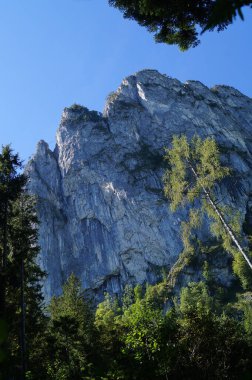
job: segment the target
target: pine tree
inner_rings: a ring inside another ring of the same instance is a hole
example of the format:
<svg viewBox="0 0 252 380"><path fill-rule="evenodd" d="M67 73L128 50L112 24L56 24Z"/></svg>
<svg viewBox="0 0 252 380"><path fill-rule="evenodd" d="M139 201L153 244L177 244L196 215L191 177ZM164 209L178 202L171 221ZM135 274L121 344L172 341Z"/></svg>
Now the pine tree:
<svg viewBox="0 0 252 380"><path fill-rule="evenodd" d="M0 351L2 351L2 357L6 358L6 342L7 336L6 307L6 281L7 259L9 251L9 226L12 210L12 202L18 198L22 191L25 181L25 176L18 173L22 166L22 164L17 154L13 154L12 150L8 144L7 146L3 147L0 156L0 322L5 338L0 339L0 345L1 343Z"/></svg>
<svg viewBox="0 0 252 380"><path fill-rule="evenodd" d="M21 171L22 165L18 155L13 153L10 147L6 146L2 150L0 157L0 240L1 266L1 315L7 325L8 333L3 346L5 354L5 360L2 372L3 379L24 379L28 363L30 367L30 353L33 347L35 337L39 332L39 326L44 318L41 307L42 299L40 280L44 275L36 263L36 258L39 251L37 240L38 236L38 232L37 228L38 222L36 216L34 200L25 192L26 177Z"/></svg>
<svg viewBox="0 0 252 380"><path fill-rule="evenodd" d="M242 6L251 6L252 0L193 0L195 1L182 0L109 0L109 4L123 12L124 17L130 19L137 21L139 25L146 27L150 32L154 34L156 42L160 42L170 44L175 44L179 46L181 50L185 50L191 47L196 47L199 43L199 35L207 29L211 31L215 29L219 31L226 29L228 25L232 23L238 14L243 20Z"/></svg>
<svg viewBox="0 0 252 380"><path fill-rule="evenodd" d="M9 342L10 362L17 363L17 368L16 373L21 372L23 377L27 370L38 367L37 362L35 366L31 357L34 354L35 342L43 330L45 319L43 312L43 299L41 289L41 281L45 274L41 270L37 264L36 260L39 250L37 239L38 239L38 222L35 209L35 202L33 198L24 193L12 204L12 216L10 222L9 250L7 270L7 303L6 308L8 312L8 322L10 330ZM11 368L15 369L13 363Z"/></svg>
<svg viewBox="0 0 252 380"><path fill-rule="evenodd" d="M0 156L0 260L0 318L3 318L5 313L5 294L6 268L7 258L9 250L8 238L9 230L9 222L12 210L12 204L21 194L26 181L24 174L19 174L22 164L17 154L13 154L12 149L8 146L3 147Z"/></svg>

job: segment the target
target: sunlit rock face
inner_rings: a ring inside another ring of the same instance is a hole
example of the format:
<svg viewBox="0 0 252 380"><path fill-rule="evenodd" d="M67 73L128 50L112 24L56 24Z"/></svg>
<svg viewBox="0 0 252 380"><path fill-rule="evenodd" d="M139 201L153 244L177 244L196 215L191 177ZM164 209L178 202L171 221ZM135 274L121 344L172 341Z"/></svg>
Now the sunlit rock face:
<svg viewBox="0 0 252 380"><path fill-rule="evenodd" d="M177 258L182 248L179 230L181 222L187 214L183 211L171 213L162 191L162 178L164 167L162 157L165 147L169 147L174 134L185 134L190 138L196 133L203 137L210 136L215 137L221 146L223 162L233 168L233 174L217 191L219 196L227 204L240 210L242 218L252 225L252 100L233 88L226 86L217 86L211 89L196 81L183 83L152 70L144 70L125 79L117 91L109 96L103 114L76 105L64 110L57 134L57 142L53 153L44 141L39 141L36 153L26 167L30 177L29 190L38 197L38 213L40 221L40 239L41 253L39 259L41 266L49 273L44 285L44 292L47 300L54 294L60 294L63 281L73 272L80 278L84 288L91 289L99 296L105 291L120 293L125 283L156 282L162 275L163 268L169 269ZM227 258L221 257L215 260L213 270L220 282L228 285L232 279L228 270ZM184 276L187 280L200 278L200 270L192 267ZM207 227L203 234L208 235Z"/></svg>

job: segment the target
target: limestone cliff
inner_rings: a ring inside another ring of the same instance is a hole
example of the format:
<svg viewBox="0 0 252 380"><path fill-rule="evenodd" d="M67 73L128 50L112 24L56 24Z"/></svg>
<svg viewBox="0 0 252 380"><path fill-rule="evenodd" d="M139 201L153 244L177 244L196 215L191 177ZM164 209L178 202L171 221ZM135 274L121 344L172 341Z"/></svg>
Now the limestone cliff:
<svg viewBox="0 0 252 380"><path fill-rule="evenodd" d="M217 86L211 89L196 81L183 83L152 70L144 70L125 79L117 91L109 95L103 114L75 105L64 109L57 135L57 143L53 153L44 141L39 141L36 153L26 168L30 176L29 190L38 197L38 211L40 222L40 264L49 273L44 288L47 299L61 290L61 285L72 271L81 279L84 288L90 288L99 293L105 290L118 293L126 282L154 282L159 278L163 267L171 267L182 248L179 232L181 220L185 217L183 212L171 213L162 192L163 155L165 146L169 146L174 134L185 134L190 137L197 133L203 137L214 136L221 146L223 162L233 168L233 176L218 190L221 197L225 197L225 202L239 209L244 219L252 226L252 100L233 88L226 86ZM224 282L230 282L225 260L215 264L216 275Z"/></svg>

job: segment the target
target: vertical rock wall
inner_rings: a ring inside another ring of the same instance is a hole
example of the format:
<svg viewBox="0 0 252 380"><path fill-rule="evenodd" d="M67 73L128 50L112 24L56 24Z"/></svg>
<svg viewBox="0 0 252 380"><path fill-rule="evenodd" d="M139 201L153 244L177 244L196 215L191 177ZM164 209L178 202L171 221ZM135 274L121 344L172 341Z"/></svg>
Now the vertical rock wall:
<svg viewBox="0 0 252 380"><path fill-rule="evenodd" d="M109 96L103 115L77 105L65 108L57 134L57 142L53 153L44 141L39 141L36 153L27 166L27 171L30 177L29 190L38 197L38 209L40 224L40 264L48 273L44 288L46 299L60 293L62 284L72 271L81 279L84 288L92 289L100 295L104 290L118 293L126 282L154 282L159 279L163 268L168 268L174 263L182 248L179 231L181 222L187 212L171 213L162 192L163 156L165 146L169 146L174 134L185 134L190 138L196 133L204 137L213 136L221 146L223 162L233 168L233 176L218 190L220 196L225 198L225 203L239 209L244 220L252 220L252 100L233 88L226 86L217 86L211 89L196 81L180 82L152 70L144 70L125 79L117 91ZM221 281L227 283L231 280L225 259L215 263ZM200 275L195 269L194 278Z"/></svg>

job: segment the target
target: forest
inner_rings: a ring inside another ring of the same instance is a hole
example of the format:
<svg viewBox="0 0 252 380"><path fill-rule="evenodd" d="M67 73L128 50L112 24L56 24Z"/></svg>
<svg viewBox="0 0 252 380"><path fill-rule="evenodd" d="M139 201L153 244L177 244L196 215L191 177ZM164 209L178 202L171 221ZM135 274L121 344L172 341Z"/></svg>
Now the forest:
<svg viewBox="0 0 252 380"><path fill-rule="evenodd" d="M37 2L12 0L1 5L1 57L0 61L2 146L0 153L0 380L252 380L252 217L244 212L251 199L251 181L245 177L251 170L251 99L234 88L250 93L251 63L249 32L243 32L241 20L251 17L252 0L140 0L68 1L62 0ZM58 234L71 240L74 231L85 236L65 244L69 250L69 261L64 268L58 265L60 284L53 277L60 249L46 250L46 256L56 255L50 275L42 269L43 253L39 243L42 222L47 228L43 230L50 247L61 246L50 244L49 234ZM33 145L42 135L49 143L40 140L40 154L33 163L33 174L44 189L44 208L52 209L59 217L39 219L39 195L28 190L30 180L20 155L13 149ZM85 286L83 278L75 273L66 276L66 266L73 268L86 264L88 254L91 271L99 261L96 278L116 275L121 285L119 292L108 292L104 281L99 289ZM139 241L147 246L148 255L158 257L156 262L144 258L136 269L154 275L157 268L159 281L142 281L124 268L123 253L144 251ZM128 235L133 237L139 223L142 240L132 239L134 244L115 250L119 264L101 270L109 260L115 237L123 239L130 224ZM103 114L88 109L101 109L99 96L115 85L123 73L137 72L124 80L118 90L110 94ZM72 102L63 112L55 150L50 150L54 112ZM74 220L74 213L64 213L63 193L59 194L66 183L68 187L66 197L74 208L76 199L78 219ZM163 209L152 210L152 200L174 214L182 210L174 225L170 226L170 214L163 212L162 229L159 215ZM45 281L49 278L62 293L45 298ZM113 235L95 212L100 209L117 227ZM133 197L128 202L128 215L121 205L126 200L127 180L120 179L128 174ZM149 244L151 232L158 242L168 231L174 235L160 247ZM150 204L139 198L134 192L150 192ZM101 252L104 237L111 236L110 250ZM209 32L221 32L224 43L220 46ZM59 229L71 219L81 229ZM244 186L240 193L231 192L242 177ZM95 204L97 194L104 196L105 207ZM160 252L169 259L169 265L161 265ZM61 170L74 173L61 182ZM84 173L77 187L70 187L80 173ZM90 234L89 223L93 217L93 239L85 238ZM152 38L168 48L167 52L153 44ZM111 216L117 205L120 209L116 219ZM61 226L54 230L50 223L53 219ZM158 69L140 71L139 65ZM56 159L62 154L63 170ZM112 186L119 172L118 188ZM87 193L91 201L86 205L83 199ZM133 210L134 196L140 204ZM185 76L199 79L186 82ZM220 81L228 84L211 87ZM42 175L35 167L40 162ZM146 223L140 224L147 214L149 218ZM151 34L150 39L143 34L146 30ZM244 194L244 200L232 195ZM214 264L222 262L220 271ZM50 187L45 179L53 179ZM149 184L146 179L149 175L153 177ZM86 245L77 244L82 238ZM82 258L74 262L74 255ZM120 223L124 216L127 224ZM139 218L128 217L135 213Z"/></svg>
<svg viewBox="0 0 252 380"><path fill-rule="evenodd" d="M36 199L26 192L27 178L23 171L19 155L14 153L10 146L3 146L0 156L0 250L1 255L0 298L0 350L1 380L42 380L140 379L144 380L165 379L250 379L252 375L252 311L251 238L249 228L239 223L239 215L229 211L216 200L215 193L216 186L227 176L232 175L231 168L221 165L219 148L214 139L201 140L197 135L190 142L183 136L174 136L172 148L167 149L165 159L167 163L164 178L164 191L167 198L167 207L174 209L190 204L188 219L182 223L181 232L184 248L170 272L164 268L162 281L158 284L126 285L121 294L115 295L104 293L104 300L98 300L91 294L83 290L79 279L73 274L67 279L60 296L52 298L49 304L44 304L42 287L45 274L38 265L38 222L36 214ZM209 257L223 252L227 252L234 277L231 287L221 286L212 272ZM182 285L183 269L189 265L195 265L197 259L201 266L202 277L200 281ZM212 238L209 242L199 241L195 232L200 228L205 214L209 218ZM218 207L219 216L212 206L210 200ZM225 226L219 217L225 212ZM242 240L241 245L236 241L237 236Z"/></svg>

